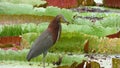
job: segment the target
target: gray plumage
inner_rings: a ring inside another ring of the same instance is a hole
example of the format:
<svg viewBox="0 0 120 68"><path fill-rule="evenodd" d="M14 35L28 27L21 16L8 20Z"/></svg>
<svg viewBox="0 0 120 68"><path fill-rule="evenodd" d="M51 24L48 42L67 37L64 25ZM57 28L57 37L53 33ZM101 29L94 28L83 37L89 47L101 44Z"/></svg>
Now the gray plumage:
<svg viewBox="0 0 120 68"><path fill-rule="evenodd" d="M27 56L27 60L30 61L31 59L32 58L33 58L43 53L43 55L46 55L47 51L53 44L52 36L50 32L47 30L45 30L35 41L31 48L31 49L28 54Z"/></svg>

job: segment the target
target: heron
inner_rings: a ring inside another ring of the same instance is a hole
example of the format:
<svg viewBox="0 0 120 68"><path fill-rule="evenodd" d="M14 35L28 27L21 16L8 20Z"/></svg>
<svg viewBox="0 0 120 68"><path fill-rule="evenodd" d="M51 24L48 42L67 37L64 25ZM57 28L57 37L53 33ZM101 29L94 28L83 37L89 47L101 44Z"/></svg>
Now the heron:
<svg viewBox="0 0 120 68"><path fill-rule="evenodd" d="M68 24L70 23L64 18L65 17L61 14L60 14L58 15L51 21L46 30L42 32L40 36L36 39L32 45L30 50L27 56L27 60L30 61L31 59L36 57L42 54L43 54L43 59L42 57L43 64L43 68L45 68L45 58L49 49L56 43L56 40L57 42L60 37L61 33L61 27L62 29L61 24L60 22L64 22Z"/></svg>

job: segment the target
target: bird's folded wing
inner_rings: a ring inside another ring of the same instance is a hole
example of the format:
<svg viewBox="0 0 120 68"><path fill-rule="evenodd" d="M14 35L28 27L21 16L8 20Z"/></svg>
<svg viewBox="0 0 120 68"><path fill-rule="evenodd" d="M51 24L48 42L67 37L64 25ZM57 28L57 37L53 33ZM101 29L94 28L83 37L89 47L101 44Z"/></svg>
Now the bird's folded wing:
<svg viewBox="0 0 120 68"><path fill-rule="evenodd" d="M37 56L43 53L49 49L53 44L53 41L51 33L47 30L45 31L37 38L33 44L31 49L28 55L30 58L36 57Z"/></svg>

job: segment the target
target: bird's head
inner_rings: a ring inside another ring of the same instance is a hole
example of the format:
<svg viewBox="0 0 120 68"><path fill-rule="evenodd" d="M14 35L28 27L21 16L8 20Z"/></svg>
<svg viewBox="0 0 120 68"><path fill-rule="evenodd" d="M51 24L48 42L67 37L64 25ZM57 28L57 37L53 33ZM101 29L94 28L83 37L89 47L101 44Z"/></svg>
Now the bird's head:
<svg viewBox="0 0 120 68"><path fill-rule="evenodd" d="M66 23L67 23L68 26L69 23L62 14L59 15L57 15L56 18L57 19L61 22Z"/></svg>

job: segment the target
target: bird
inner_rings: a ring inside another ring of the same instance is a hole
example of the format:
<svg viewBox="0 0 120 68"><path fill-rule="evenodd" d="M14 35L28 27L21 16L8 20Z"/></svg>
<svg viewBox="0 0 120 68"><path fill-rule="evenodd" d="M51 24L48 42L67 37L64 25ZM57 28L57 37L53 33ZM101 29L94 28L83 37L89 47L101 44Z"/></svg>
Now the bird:
<svg viewBox="0 0 120 68"><path fill-rule="evenodd" d="M43 68L45 68L45 58L49 49L57 42L55 41L58 41L60 37L61 33L61 29L62 29L60 21L61 22L67 23L68 26L69 22L64 18L65 17L61 14L58 15L56 15L56 17L51 21L46 30L42 32L40 36L34 41L31 47L29 52L28 53L27 58L26 56L27 61L30 61L31 59L36 57L42 54L43 54L42 63L43 61Z"/></svg>

